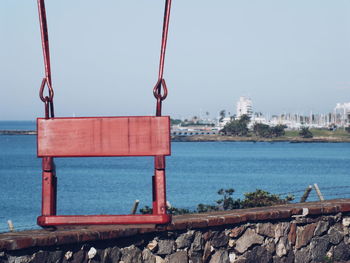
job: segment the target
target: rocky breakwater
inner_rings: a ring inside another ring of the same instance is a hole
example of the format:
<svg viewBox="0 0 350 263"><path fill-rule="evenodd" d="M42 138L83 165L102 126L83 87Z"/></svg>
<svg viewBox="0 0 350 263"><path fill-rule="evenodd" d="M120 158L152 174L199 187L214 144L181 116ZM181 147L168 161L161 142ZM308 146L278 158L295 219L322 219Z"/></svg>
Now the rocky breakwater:
<svg viewBox="0 0 350 263"><path fill-rule="evenodd" d="M23 131L25 130L0 130L0 135L36 135L37 133L37 131L29 130Z"/></svg>
<svg viewBox="0 0 350 263"><path fill-rule="evenodd" d="M350 262L350 199L340 199L323 202L295 204L271 207L217 212L201 214L176 216L171 224L164 226L144 226L137 228L130 226L102 226L46 231L40 230L0 234L0 263L36 263L43 262L66 263L185 263L282 263L295 262L299 263L330 262Z"/></svg>

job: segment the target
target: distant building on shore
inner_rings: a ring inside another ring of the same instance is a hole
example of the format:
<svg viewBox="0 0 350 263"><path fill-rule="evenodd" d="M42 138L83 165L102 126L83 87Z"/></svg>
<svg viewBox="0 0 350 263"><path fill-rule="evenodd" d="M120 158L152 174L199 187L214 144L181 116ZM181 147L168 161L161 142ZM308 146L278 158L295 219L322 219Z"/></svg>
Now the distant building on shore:
<svg viewBox="0 0 350 263"><path fill-rule="evenodd" d="M237 103L237 118L240 118L243 114L250 116L248 117L252 117L253 114L252 101L250 98L245 97L241 96L243 97L240 97L238 102Z"/></svg>
<svg viewBox="0 0 350 263"><path fill-rule="evenodd" d="M349 124L350 116L350 102L346 103L337 103L335 108L334 109L334 123L337 125L345 127L346 126Z"/></svg>

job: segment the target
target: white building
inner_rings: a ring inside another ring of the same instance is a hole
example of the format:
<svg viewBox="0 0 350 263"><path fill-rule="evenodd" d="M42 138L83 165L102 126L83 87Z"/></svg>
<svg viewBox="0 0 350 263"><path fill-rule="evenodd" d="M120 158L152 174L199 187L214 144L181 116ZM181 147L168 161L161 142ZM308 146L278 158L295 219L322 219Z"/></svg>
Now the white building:
<svg viewBox="0 0 350 263"><path fill-rule="evenodd" d="M252 117L253 112L252 107L252 100L250 98L244 97L240 97L238 102L237 103L237 118L241 118L240 117L245 114L249 116L250 117Z"/></svg>
<svg viewBox="0 0 350 263"><path fill-rule="evenodd" d="M346 103L337 103L335 108L334 109L334 119L335 124L342 126L344 126L348 125L349 121L350 113L350 102Z"/></svg>

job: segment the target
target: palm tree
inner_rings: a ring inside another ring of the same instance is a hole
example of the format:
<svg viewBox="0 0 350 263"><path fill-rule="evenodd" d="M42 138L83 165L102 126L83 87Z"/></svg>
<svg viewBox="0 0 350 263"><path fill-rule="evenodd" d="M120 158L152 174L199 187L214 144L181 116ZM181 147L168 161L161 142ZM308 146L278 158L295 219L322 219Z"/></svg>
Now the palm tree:
<svg viewBox="0 0 350 263"><path fill-rule="evenodd" d="M225 110L221 110L219 114L220 116L219 122L222 122L226 115L226 111Z"/></svg>

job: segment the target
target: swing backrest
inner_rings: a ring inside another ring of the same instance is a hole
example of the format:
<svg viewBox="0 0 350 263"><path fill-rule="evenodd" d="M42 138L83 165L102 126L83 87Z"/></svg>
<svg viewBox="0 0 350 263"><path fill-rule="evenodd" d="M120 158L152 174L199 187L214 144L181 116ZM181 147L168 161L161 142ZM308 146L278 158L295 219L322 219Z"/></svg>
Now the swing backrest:
<svg viewBox="0 0 350 263"><path fill-rule="evenodd" d="M160 117L146 116L140 117L100 117L66 118L53 118L49 119L37 118L38 144L38 157L88 157L111 156L147 156L170 155L170 118L167 116Z"/></svg>

